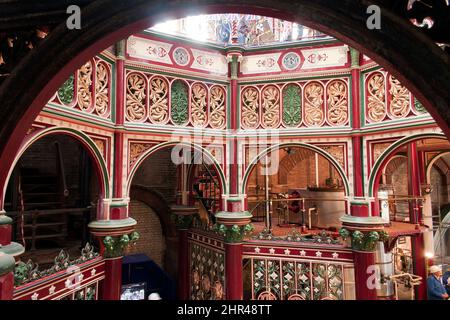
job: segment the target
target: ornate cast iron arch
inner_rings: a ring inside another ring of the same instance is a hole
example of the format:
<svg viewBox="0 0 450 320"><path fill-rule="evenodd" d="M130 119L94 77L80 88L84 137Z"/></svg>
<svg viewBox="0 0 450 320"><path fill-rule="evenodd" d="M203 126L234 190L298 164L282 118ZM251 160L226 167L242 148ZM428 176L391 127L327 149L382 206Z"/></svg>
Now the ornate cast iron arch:
<svg viewBox="0 0 450 320"><path fill-rule="evenodd" d="M305 148L318 153L327 159L333 166L338 172L344 184L345 194L347 197L350 193L350 186L348 178L344 170L341 166L329 153L322 149L316 146L305 143L299 142L297 143L283 143L272 146L266 149L257 155L251 162L245 172L242 184L242 193L246 192L247 185L249 177L253 169L259 160L264 156L271 152L276 151L282 148L289 147L300 147Z"/></svg>

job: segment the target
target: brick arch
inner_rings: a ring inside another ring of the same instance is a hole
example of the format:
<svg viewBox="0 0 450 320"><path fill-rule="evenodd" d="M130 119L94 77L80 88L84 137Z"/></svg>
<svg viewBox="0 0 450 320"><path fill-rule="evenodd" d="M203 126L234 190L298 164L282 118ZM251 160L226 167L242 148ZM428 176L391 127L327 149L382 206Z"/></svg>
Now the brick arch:
<svg viewBox="0 0 450 320"><path fill-rule="evenodd" d="M139 185L132 185L130 191L130 199L139 201L144 203L155 211L160 221L164 235L169 236L176 237L176 230L174 224L171 222L170 217L171 210L167 202L162 195L148 187Z"/></svg>
<svg viewBox="0 0 450 320"><path fill-rule="evenodd" d="M110 194L110 180L107 166L100 151L93 140L89 136L82 132L71 128L59 127L54 127L42 130L41 130L31 135L23 142L19 151L15 154L13 163L8 169L7 175L1 186L3 188L1 197L0 198L1 203L0 204L3 207L4 198L9 180L13 170L20 158L33 143L42 138L52 135L59 134L69 136L82 145L91 157L93 165L97 174L102 198L109 198Z"/></svg>
<svg viewBox="0 0 450 320"><path fill-rule="evenodd" d="M440 133L431 132L429 133L423 133L407 136L400 139L395 142L386 149L377 159L371 169L368 181L368 185L367 188L369 197L372 197L377 194L378 190L379 182L383 169L389 161L392 155L399 151L400 148L408 144L408 143L428 138L446 139L446 136Z"/></svg>
<svg viewBox="0 0 450 320"><path fill-rule="evenodd" d="M442 160L442 157L446 155L450 155L450 151L445 151L436 155L431 159L427 165L426 170L426 179L427 183L431 183L431 170L435 164L441 160ZM440 166L442 168L446 168L440 172L447 176L447 181L449 181L450 182L450 172L450 165L448 164L444 161L446 165L446 167L444 167L442 163Z"/></svg>
<svg viewBox="0 0 450 320"><path fill-rule="evenodd" d="M349 195L350 190L350 186L348 178L344 169L336 160L331 154L324 150L314 145L302 142L297 142L293 143L284 143L273 145L259 153L250 163L246 169L243 177L242 186L242 193L246 193L247 187L251 173L256 167L258 162L266 155L270 154L271 152L279 150L281 148L292 147L303 148L311 151L317 153L322 156L331 163L336 170L343 182L346 195Z"/></svg>
<svg viewBox="0 0 450 320"><path fill-rule="evenodd" d="M383 171L383 174L386 178L386 183L388 184L393 182L391 182L387 181L388 177L392 177L392 176L403 164L407 163L407 157L402 155L397 155L392 158L386 165Z"/></svg>
<svg viewBox="0 0 450 320"><path fill-rule="evenodd" d="M279 183L284 185L287 181L288 174L300 163L304 160L314 155L314 152L310 150L303 148L297 148L296 153L292 154L294 155L288 154L280 161L280 168Z"/></svg>

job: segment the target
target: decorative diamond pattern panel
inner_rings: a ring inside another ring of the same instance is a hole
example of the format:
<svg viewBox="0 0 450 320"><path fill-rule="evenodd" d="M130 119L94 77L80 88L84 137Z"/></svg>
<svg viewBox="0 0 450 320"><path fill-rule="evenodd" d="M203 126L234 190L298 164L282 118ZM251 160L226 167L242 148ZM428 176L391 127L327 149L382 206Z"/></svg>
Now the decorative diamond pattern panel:
<svg viewBox="0 0 450 320"><path fill-rule="evenodd" d="M344 295L343 266L339 264L325 263L319 263L308 261L289 260L260 258L251 258L252 270L252 299L261 300L322 300L326 299L339 300L344 300Z"/></svg>
<svg viewBox="0 0 450 320"><path fill-rule="evenodd" d="M225 299L225 262L224 253L195 243L190 243L190 296L192 300L221 300Z"/></svg>

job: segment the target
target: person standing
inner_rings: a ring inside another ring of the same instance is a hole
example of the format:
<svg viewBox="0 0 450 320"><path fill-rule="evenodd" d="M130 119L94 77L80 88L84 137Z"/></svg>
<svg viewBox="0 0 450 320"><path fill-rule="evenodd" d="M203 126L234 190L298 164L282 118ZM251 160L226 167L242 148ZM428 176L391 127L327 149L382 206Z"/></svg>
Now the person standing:
<svg viewBox="0 0 450 320"><path fill-rule="evenodd" d="M442 269L440 266L432 265L429 270L430 274L428 278L427 279L427 292L428 300L447 300L449 296L447 293L445 288L442 282Z"/></svg>
<svg viewBox="0 0 450 320"><path fill-rule="evenodd" d="M443 274L442 279L443 285L444 285L447 292L447 294L449 294L450 296L450 271L448 268L447 271Z"/></svg>

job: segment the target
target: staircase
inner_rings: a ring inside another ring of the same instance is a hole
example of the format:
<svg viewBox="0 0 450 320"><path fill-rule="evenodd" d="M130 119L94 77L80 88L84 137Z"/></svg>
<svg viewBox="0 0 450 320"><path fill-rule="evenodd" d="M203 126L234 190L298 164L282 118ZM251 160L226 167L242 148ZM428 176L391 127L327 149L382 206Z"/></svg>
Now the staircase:
<svg viewBox="0 0 450 320"><path fill-rule="evenodd" d="M68 234L67 230L68 220L68 214L62 210L65 205L65 199L58 187L58 177L53 175L43 174L36 169L32 168L21 168L20 173L21 196L19 191L19 199L22 199L18 208L17 218L16 239L23 240L27 243L31 243L30 250L35 250L37 241L41 242L47 240L57 241L66 239Z"/></svg>

